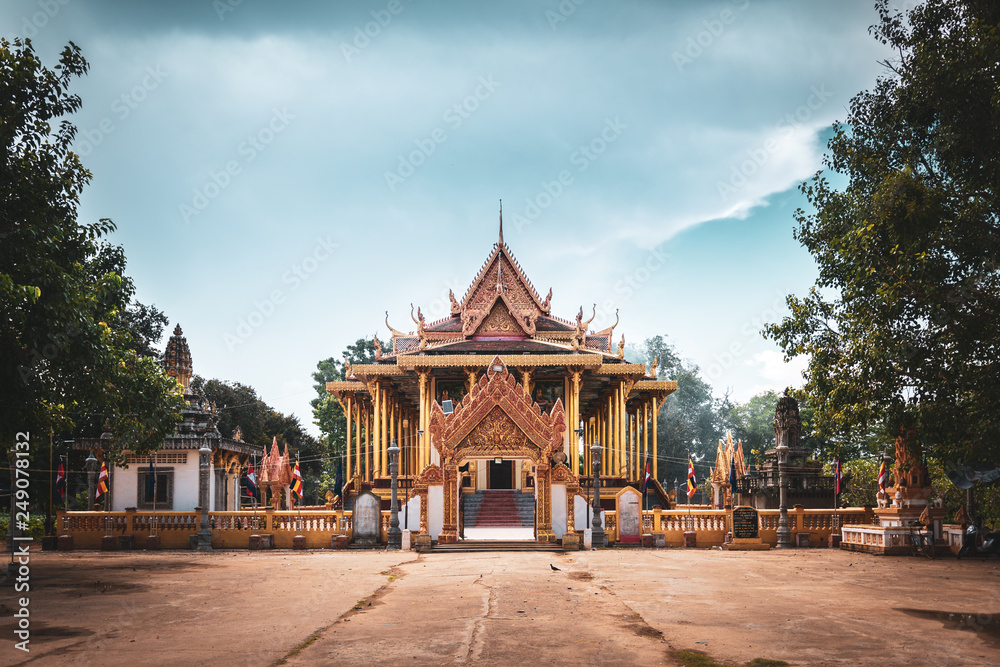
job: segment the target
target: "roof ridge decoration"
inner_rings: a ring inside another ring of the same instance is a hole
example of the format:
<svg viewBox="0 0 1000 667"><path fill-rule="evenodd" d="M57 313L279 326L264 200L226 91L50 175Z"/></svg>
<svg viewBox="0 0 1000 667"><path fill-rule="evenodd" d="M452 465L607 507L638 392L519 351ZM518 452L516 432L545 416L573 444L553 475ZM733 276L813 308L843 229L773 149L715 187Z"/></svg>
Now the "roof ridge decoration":
<svg viewBox="0 0 1000 667"><path fill-rule="evenodd" d="M538 451L539 459L548 460L561 446L566 425L562 400L558 399L549 413L544 413L510 371L498 354L473 388L455 407L451 414L445 415L437 402L432 402L430 430L433 437L432 441L444 461L450 460L468 436L492 413L499 408L527 438L529 445Z"/></svg>

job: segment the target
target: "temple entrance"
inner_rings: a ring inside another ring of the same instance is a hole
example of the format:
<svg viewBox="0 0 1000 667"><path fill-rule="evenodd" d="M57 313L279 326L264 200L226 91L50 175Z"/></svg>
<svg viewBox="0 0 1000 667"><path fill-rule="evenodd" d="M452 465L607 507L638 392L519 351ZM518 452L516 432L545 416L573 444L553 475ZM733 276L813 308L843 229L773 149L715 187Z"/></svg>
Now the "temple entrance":
<svg viewBox="0 0 1000 667"><path fill-rule="evenodd" d="M540 542L554 542L557 538L552 526L551 476L553 455L562 448L565 424L562 402L557 400L550 413L544 413L512 375L499 357L495 357L488 369L454 411L445 415L439 404L432 401L430 427L433 444L440 454L441 466L433 471L433 478L442 477L442 528L437 540L444 545L459 540L459 511L464 502L459 468L467 458L486 461L487 487L483 494L506 494L510 496L504 504L504 523L511 522L520 515L531 526L534 537ZM526 494L516 490L517 475L524 460L532 461L534 488ZM528 506L518 507L519 501Z"/></svg>
<svg viewBox="0 0 1000 667"><path fill-rule="evenodd" d="M488 462L487 479L487 488L493 490L505 490L514 489L514 468L515 462L510 460L494 460Z"/></svg>

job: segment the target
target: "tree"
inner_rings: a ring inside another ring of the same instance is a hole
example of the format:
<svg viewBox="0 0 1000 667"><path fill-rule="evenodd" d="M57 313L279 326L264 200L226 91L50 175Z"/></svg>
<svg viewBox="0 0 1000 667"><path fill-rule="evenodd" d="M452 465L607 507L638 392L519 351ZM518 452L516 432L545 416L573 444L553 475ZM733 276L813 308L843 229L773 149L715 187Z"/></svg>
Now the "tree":
<svg viewBox="0 0 1000 667"><path fill-rule="evenodd" d="M665 399L657 417L659 459L658 470L661 480L686 479L687 461L692 454L696 462L714 455L717 442L724 432L718 409L718 402L713 398L711 386L701 378L699 366L681 360L674 347L660 335L645 340L641 345L628 348L627 358L634 363L652 363L655 357L657 364L657 378L677 381L679 388Z"/></svg>
<svg viewBox="0 0 1000 667"><path fill-rule="evenodd" d="M306 504L318 504L323 488L321 481L330 466L329 457L320 443L305 431L297 417L285 415L266 404L258 395L254 388L237 382L228 382L216 379L206 380L196 374L192 379L192 389L203 391L208 400L215 403L220 418L218 425L220 433L230 438L239 426L244 442L262 446L268 452L275 437L282 452L287 444L291 458L298 456L304 481L304 500Z"/></svg>
<svg viewBox="0 0 1000 667"><path fill-rule="evenodd" d="M848 179L838 191L821 172L801 187L815 212L797 211L796 238L814 255L821 275L805 297L788 296L791 315L763 330L790 356L809 355L805 394L815 410L816 425L824 435L853 440L879 431L882 442L891 440L908 425L915 425L930 453L945 459L973 460L995 456L995 435L1000 429L1000 294L1000 160L1000 108L996 94L1000 81L1000 4L983 0L930 0L903 14L890 9L889 0L878 0L879 22L870 32L898 54L873 89L853 97L846 123L836 123L824 166Z"/></svg>
<svg viewBox="0 0 1000 667"><path fill-rule="evenodd" d="M346 434L346 417L338 399L326 392L326 383L345 379L343 362L330 357L317 363L317 371L313 373L314 387L318 396L312 400L314 423L321 429L321 442L332 461L342 461L345 454ZM373 363L375 359L374 340L358 339L354 344L348 345L342 354L342 358L352 365ZM325 486L332 488L335 482L336 466L331 464Z"/></svg>
<svg viewBox="0 0 1000 667"><path fill-rule="evenodd" d="M63 117L80 109L81 99L67 91L73 79L86 73L89 66L76 45L66 46L55 69L46 69L38 59L29 40L0 41L0 246L0 410L0 437L12 443L14 431L69 433L81 423L107 421L115 437L107 458L120 463L122 449L142 452L157 448L179 419L183 400L174 381L165 376L150 348L162 313L132 302L135 286L125 274L124 250L101 239L116 228L110 220L79 224L76 213L80 195L91 176L70 148L77 129Z"/></svg>

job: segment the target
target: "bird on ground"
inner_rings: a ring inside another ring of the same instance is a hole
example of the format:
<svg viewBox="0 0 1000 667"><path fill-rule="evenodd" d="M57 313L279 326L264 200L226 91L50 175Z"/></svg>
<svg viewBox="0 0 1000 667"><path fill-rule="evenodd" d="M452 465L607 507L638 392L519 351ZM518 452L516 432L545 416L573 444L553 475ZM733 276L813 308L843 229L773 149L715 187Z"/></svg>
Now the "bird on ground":
<svg viewBox="0 0 1000 667"><path fill-rule="evenodd" d="M550 568L554 571L561 571L561 569L554 566L555 565L550 564Z"/></svg>

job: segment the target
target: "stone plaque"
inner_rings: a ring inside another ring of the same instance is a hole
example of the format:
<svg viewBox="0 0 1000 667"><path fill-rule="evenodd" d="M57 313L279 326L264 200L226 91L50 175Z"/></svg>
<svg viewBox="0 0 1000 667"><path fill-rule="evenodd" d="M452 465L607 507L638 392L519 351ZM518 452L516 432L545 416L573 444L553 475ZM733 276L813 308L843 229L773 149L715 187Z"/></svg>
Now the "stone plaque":
<svg viewBox="0 0 1000 667"><path fill-rule="evenodd" d="M641 497L634 489L628 488L617 497L617 507L619 531L619 539L623 542L639 542L642 530L641 503Z"/></svg>
<svg viewBox="0 0 1000 667"><path fill-rule="evenodd" d="M734 539L754 539L759 537L759 518L757 510L752 507L744 506L735 508L732 512L733 534Z"/></svg>
<svg viewBox="0 0 1000 667"><path fill-rule="evenodd" d="M369 492L359 494L355 501L353 513L353 542L361 546L377 546L380 541L380 503L378 497Z"/></svg>

